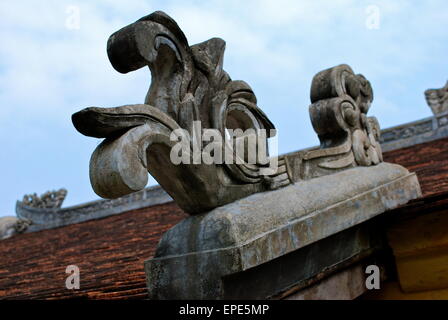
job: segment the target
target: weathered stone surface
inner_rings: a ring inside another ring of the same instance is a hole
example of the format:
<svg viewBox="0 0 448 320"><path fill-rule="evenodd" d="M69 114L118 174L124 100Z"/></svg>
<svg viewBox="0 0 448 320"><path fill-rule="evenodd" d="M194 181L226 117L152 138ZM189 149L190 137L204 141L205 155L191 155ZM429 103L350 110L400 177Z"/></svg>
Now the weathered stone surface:
<svg viewBox="0 0 448 320"><path fill-rule="evenodd" d="M56 191L48 191L43 194L39 197L36 193L25 195L23 198L22 203L26 206L34 208L42 208L46 209L51 208L61 208L67 194L67 190L62 188Z"/></svg>
<svg viewBox="0 0 448 320"><path fill-rule="evenodd" d="M415 145L448 137L448 112L444 112L431 117L382 130L381 135L381 147L384 152L395 150Z"/></svg>
<svg viewBox="0 0 448 320"><path fill-rule="evenodd" d="M299 292L327 277L378 252L383 246L381 234L378 230L378 225L372 221L367 221L310 244L304 247L252 268L222 278L224 299L281 299L289 295L293 292Z"/></svg>
<svg viewBox="0 0 448 320"><path fill-rule="evenodd" d="M155 299L186 299L190 298L205 299L217 299L225 297L223 278L264 264L368 220L379 214L420 196L420 189L416 176L400 166L383 163L372 167L358 167L339 172L328 176L302 181L275 191L256 194L215 209L205 214L190 217L177 225L165 234L159 244L155 257L145 262L150 296ZM275 288L279 291L286 288Z"/></svg>
<svg viewBox="0 0 448 320"><path fill-rule="evenodd" d="M425 91L425 97L429 106L434 114L435 115L437 115L443 113L448 112L448 80L447 82L444 87L443 87L439 89L429 89Z"/></svg>

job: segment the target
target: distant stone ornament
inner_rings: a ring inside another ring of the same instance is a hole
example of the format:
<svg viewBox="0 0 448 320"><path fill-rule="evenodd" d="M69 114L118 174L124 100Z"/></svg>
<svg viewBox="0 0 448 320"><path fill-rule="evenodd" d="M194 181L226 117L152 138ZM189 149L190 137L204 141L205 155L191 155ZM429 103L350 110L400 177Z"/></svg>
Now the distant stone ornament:
<svg viewBox="0 0 448 320"><path fill-rule="evenodd" d="M25 195L21 203L27 207L38 208L46 209L61 208L67 194L67 190L62 188L56 191L48 191L43 194L39 196L35 193L33 194Z"/></svg>
<svg viewBox="0 0 448 320"><path fill-rule="evenodd" d="M192 213L203 212L254 193L278 188L291 183L284 159L278 159L278 165L273 172L266 174L268 164L259 162L251 163L236 155L237 161L219 164L172 164L170 153L176 142L169 138L175 129L186 129L192 138L191 154L195 144L202 148L209 144L200 140L202 129L214 128L225 138L224 149L232 149L234 137L226 137L226 129L253 129L257 132L267 129L268 135L257 147L266 147L266 140L272 132L274 126L257 104L257 100L250 86L243 81L233 81L223 69L225 43L222 39L214 38L190 47L184 34L174 20L162 12L155 12L112 34L108 42L108 56L114 68L123 74L149 65L152 75L152 82L145 100L145 104L131 105L113 108L87 108L73 115L72 120L77 130L85 135L105 139L93 153L90 164L90 179L95 192L103 198L115 198L143 189L148 182L148 171L185 211ZM194 123L200 123L200 129Z"/></svg>
<svg viewBox="0 0 448 320"><path fill-rule="evenodd" d="M174 201L160 186L153 186L116 199L103 199L72 206L62 208L58 207L43 208L30 206L28 195L25 199L26 204L22 201L17 201L15 210L17 218L33 221L28 231L32 232L62 227L68 225L79 223L95 219L105 218L109 216L165 203Z"/></svg>
<svg viewBox="0 0 448 320"><path fill-rule="evenodd" d="M306 153L303 158L303 172L304 178L315 177L331 173L335 171L352 167L374 165L382 162L382 153L379 141L380 135L379 123L375 117L366 117L373 98L373 93L370 83L361 75L355 75L349 65L340 65L320 72L314 76L311 88L311 98L310 115L313 126L318 135L320 142L320 148Z"/></svg>
<svg viewBox="0 0 448 320"><path fill-rule="evenodd" d="M443 113L448 112L448 80L447 82L444 87L443 87L439 89L429 89L425 91L425 96L426 100L432 111L434 115L437 115Z"/></svg>

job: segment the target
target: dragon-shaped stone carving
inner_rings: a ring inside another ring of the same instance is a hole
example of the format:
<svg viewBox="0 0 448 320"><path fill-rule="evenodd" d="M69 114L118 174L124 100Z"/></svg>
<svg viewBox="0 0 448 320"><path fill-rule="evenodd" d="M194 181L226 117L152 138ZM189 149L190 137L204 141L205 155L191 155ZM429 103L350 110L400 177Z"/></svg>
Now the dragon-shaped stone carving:
<svg viewBox="0 0 448 320"><path fill-rule="evenodd" d="M212 128L218 130L225 139L225 147L232 143L232 138L226 138L226 129L265 129L269 133L275 127L257 104L257 100L250 86L243 81L233 81L223 69L223 59L225 43L222 39L216 38L191 46L175 21L163 12L155 12L110 35L107 50L110 61L117 72L126 73L147 66L151 69L152 81L144 103L113 108L87 108L73 115L72 120L77 130L87 136L106 138L98 147L91 158L90 175L92 186L97 194L106 198L115 198L144 188L148 179L148 171L185 211L192 213L202 212L257 192L273 189L290 183L285 162L279 159L278 169L270 174L265 174L266 164L246 162L244 158L234 163L214 164L173 164L170 160L170 151L176 142L169 138L175 129L186 129L193 138L192 143L204 144L196 138L202 136L193 125L199 121L202 128Z"/></svg>
<svg viewBox="0 0 448 320"><path fill-rule="evenodd" d="M428 89L424 92L426 100L432 111L434 115L437 115L448 111L448 80L447 82L444 87L443 87L439 89Z"/></svg>

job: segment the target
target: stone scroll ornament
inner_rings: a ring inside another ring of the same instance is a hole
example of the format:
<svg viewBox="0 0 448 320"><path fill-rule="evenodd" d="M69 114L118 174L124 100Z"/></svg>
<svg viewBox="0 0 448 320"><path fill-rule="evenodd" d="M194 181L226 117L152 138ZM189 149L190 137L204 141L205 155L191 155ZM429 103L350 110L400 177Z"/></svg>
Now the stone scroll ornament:
<svg viewBox="0 0 448 320"><path fill-rule="evenodd" d="M320 72L314 76L311 88L311 105L309 109L313 127L317 133L320 141L320 147L305 153L303 157L302 175L304 179L316 177L352 167L374 165L383 161L382 153L379 141L380 137L380 128L376 117L366 117L373 98L373 93L370 83L363 75L355 74L349 66L344 64Z"/></svg>
<svg viewBox="0 0 448 320"><path fill-rule="evenodd" d="M222 152L232 150L235 137L226 135L227 129L252 129L256 132L267 131L265 139L257 142L257 148L267 148L267 139L272 136L274 126L257 104L257 100L250 86L243 81L233 81L223 69L223 57L226 43L221 39L216 38L191 46L175 21L163 12L155 12L123 28L110 36L107 49L109 59L114 68L121 73L126 73L148 66L151 71L152 81L144 104L130 105L112 108L87 108L74 114L72 120L76 129L84 135L106 139L95 149L90 162L90 178L94 191L103 198L116 198L143 189L147 184L149 172L170 195L182 209L191 214L201 213L257 192L275 189L291 183L284 158L276 158L275 170L266 170L270 164L259 159L254 163L235 153L237 161L214 164L208 164L191 162L174 164L170 158L170 152L178 142L169 138L175 129L185 129L191 138L188 157L193 157L195 146L204 147L213 142L200 139L202 130L211 128L217 130L225 141Z"/></svg>

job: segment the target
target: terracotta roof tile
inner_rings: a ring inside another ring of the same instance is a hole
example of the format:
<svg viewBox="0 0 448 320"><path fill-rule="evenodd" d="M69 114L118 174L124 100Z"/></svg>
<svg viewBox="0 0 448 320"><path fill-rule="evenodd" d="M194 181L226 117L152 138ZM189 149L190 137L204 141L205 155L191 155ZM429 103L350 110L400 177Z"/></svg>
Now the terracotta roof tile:
<svg viewBox="0 0 448 320"><path fill-rule="evenodd" d="M169 203L152 207L60 228L25 234L1 241L0 248L0 298L30 299L83 298L105 299L128 298L146 298L147 295L143 262L153 255L158 242L163 233L187 215L173 203ZM80 269L81 286L79 290L69 290L65 288L65 280L67 276L64 269L71 264L77 265Z"/></svg>

